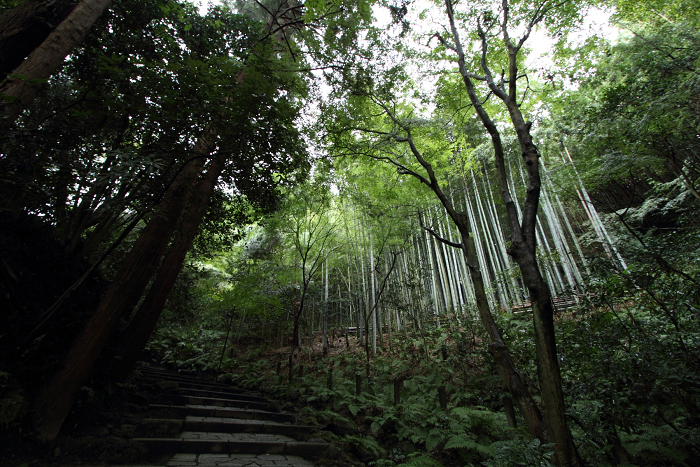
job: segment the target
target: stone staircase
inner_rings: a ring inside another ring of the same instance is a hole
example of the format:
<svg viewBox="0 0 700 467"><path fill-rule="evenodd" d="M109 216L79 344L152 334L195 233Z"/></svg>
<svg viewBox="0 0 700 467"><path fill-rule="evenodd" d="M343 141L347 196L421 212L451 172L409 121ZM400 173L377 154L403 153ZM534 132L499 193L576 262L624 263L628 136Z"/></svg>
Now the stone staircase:
<svg viewBox="0 0 700 467"><path fill-rule="evenodd" d="M199 379L156 367L142 368L143 378L147 378L163 392L157 397L159 404L149 404L148 418L144 419L136 432L134 440L144 445L152 455L173 455L166 465L175 467L194 466L270 466L301 467L313 466L312 460L328 454L333 446L320 439L304 440L314 434L315 428L298 424L294 414L276 411L273 404L266 398L258 394L247 392L218 383Z"/></svg>

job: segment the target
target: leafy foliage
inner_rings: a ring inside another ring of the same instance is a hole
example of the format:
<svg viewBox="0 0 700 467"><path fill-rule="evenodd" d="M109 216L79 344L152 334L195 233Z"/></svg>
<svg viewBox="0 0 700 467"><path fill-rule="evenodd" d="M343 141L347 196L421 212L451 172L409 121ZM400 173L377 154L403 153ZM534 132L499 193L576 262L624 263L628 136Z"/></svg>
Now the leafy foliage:
<svg viewBox="0 0 700 467"><path fill-rule="evenodd" d="M692 188L697 177L697 128L700 123L700 113L696 97L700 84L697 71L699 37L693 28L683 22L650 27L638 24L631 25L632 36L614 46L598 65L596 75L583 82L581 92L571 93L566 103L568 109L583 109L583 119L580 111L570 117L580 137L585 135L586 143L575 151L585 157L579 164L590 185L621 183L626 189L619 193L616 202L607 209L615 210L638 205L642 192L649 188L642 173L651 173L657 181L682 180L687 189Z"/></svg>
<svg viewBox="0 0 700 467"><path fill-rule="evenodd" d="M553 467L553 465L550 461L553 451L549 449L551 445L542 446L539 440L526 441L517 437L515 439L496 443L495 453L494 457L483 464L489 467L504 467L517 465L521 466Z"/></svg>

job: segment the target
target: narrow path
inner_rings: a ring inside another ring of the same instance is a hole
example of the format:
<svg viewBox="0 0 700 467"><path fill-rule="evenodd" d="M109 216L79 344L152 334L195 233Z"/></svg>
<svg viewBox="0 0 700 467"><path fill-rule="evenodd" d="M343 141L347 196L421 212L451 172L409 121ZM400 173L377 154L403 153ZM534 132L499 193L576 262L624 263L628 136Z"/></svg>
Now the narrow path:
<svg viewBox="0 0 700 467"><path fill-rule="evenodd" d="M152 455L173 455L165 465L169 467L202 466L260 466L313 467L313 459L326 455L331 445L320 439L305 440L316 430L312 427L298 424L294 414L276 411L268 399L260 394L240 390L223 384L199 379L156 367L148 367L142 370L143 378L147 378L163 391L158 397L159 403L149 405L149 418L144 419L137 429L135 441L141 442Z"/></svg>

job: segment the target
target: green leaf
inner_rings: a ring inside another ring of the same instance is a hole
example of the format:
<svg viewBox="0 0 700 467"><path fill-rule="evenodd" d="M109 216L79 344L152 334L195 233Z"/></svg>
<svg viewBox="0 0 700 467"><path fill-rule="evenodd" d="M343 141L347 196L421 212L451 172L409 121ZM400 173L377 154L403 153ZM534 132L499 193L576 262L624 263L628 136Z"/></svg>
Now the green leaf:
<svg viewBox="0 0 700 467"><path fill-rule="evenodd" d="M358 412L359 414L360 409L359 407L355 405L349 404L348 407L348 409L353 416L357 416Z"/></svg>
<svg viewBox="0 0 700 467"><path fill-rule="evenodd" d="M412 457L404 464L401 464L405 467L443 467L443 464L436 460L428 456L423 454L419 454L418 456Z"/></svg>
<svg viewBox="0 0 700 467"><path fill-rule="evenodd" d="M426 450L429 452L435 449L444 439L444 432L440 429L434 429L429 432L425 442L426 446Z"/></svg>
<svg viewBox="0 0 700 467"><path fill-rule="evenodd" d="M458 434L460 435L455 435L449 438L445 444L444 449L476 449L477 444L474 440L470 438L465 434Z"/></svg>

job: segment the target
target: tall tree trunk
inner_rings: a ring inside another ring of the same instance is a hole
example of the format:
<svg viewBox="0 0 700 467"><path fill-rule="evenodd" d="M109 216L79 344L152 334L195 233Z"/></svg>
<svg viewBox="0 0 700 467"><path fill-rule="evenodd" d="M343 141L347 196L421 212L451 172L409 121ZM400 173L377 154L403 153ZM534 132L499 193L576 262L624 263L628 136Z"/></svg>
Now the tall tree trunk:
<svg viewBox="0 0 700 467"><path fill-rule="evenodd" d="M473 171L471 171L472 180L474 189L474 199L475 211L481 221L482 237L484 241L484 249L488 256L488 260L487 264L493 280L492 284L495 285L496 296L501 309L505 309L509 302L507 293L504 289L504 285L498 279L496 274L498 270L502 270L498 262L499 257L493 236L493 230L496 226L486 215L482 200L485 197L480 193L476 178Z"/></svg>
<svg viewBox="0 0 700 467"><path fill-rule="evenodd" d="M453 50L457 53L460 72L471 102L492 141L501 192L510 224L511 246L508 251L519 266L532 303L538 373L544 410L545 438L555 443L556 462L562 466L575 466L582 465L566 420L564 399L556 348L553 318L553 308L550 289L542 277L536 259L536 242L537 214L541 183L539 173L539 154L530 134L530 123L526 123L517 102L517 82L518 78L517 55L535 22L531 23L526 34L516 46L512 43L507 31L508 13L508 3L504 0L502 29L505 46L508 52L509 62L507 90L495 82L487 63L486 55L488 43L487 36L479 24L478 31L482 46L481 67L490 91L504 103L508 111L520 145L522 158L528 175L528 183L525 201L523 206L521 223L508 187L504 152L498 129L484 108L473 85L471 75L466 68L464 52L460 41L451 0L444 0L455 46Z"/></svg>
<svg viewBox="0 0 700 467"><path fill-rule="evenodd" d="M184 262L185 257L191 246L207 208L208 204L224 165L224 160L222 156L217 156L211 163L207 172L194 193L191 205L184 218L169 250L164 259L161 267L153 282L149 291L138 311L120 337L116 357L117 361L115 370L116 376L123 376L128 374L146 345L155 328L166 302Z"/></svg>
<svg viewBox="0 0 700 467"><path fill-rule="evenodd" d="M496 212L494 197L490 182L488 175L488 172L485 172L485 176L487 184L489 201L491 216L491 222L493 222L496 227L496 235L500 240L499 244L504 271L510 268L512 262L509 258L506 246L506 236L504 232L499 218ZM513 275L508 273L510 280L511 295L513 298L513 304L522 304L522 295Z"/></svg>
<svg viewBox="0 0 700 467"><path fill-rule="evenodd" d="M372 238L371 233L369 234L370 252L370 262L371 272L370 276L371 286L371 305L372 309L371 314L372 340L372 353L376 356L377 350L377 306L375 284L376 286L376 268L374 260L374 256Z"/></svg>
<svg viewBox="0 0 700 467"><path fill-rule="evenodd" d="M292 344L290 347L288 374L288 381L291 382L293 378L293 364L295 351L301 348L300 333L300 322L305 303L307 289L304 283L302 285L302 294L294 314L292 338Z"/></svg>
<svg viewBox="0 0 700 467"><path fill-rule="evenodd" d="M529 292L532 305L538 375L540 383L542 400L544 407L544 420L549 440L555 443L555 450L558 464L563 466L582 465L567 422L555 337L554 320L554 309L550 289L541 274L536 257L536 231L537 213L541 183L539 171L539 155L529 132L530 125L525 122L515 101L509 100L508 105L514 127L518 136L528 176L527 194L523 209L521 229L511 231L512 243L508 251L518 264L525 284ZM498 168L504 172L500 178L506 180L504 157L502 153L496 158L502 158ZM517 225L517 217L510 222ZM504 194L504 200L511 196ZM507 192L507 183L503 186Z"/></svg>
<svg viewBox="0 0 700 467"><path fill-rule="evenodd" d="M483 245L480 243L484 235L475 235L475 247L478 263L480 266L484 283L487 289L493 289ZM476 212L476 208L472 206L472 201L466 188L464 192L465 198L465 202L466 214L471 223L470 227L474 232L478 232L478 218Z"/></svg>
<svg viewBox="0 0 700 467"><path fill-rule="evenodd" d="M329 303L328 304L329 296L329 277L328 264L328 260L326 257L325 266L325 291L324 295L323 318L323 341L322 345L324 354L326 354L328 350L329 345L328 338L328 325Z"/></svg>
<svg viewBox="0 0 700 467"><path fill-rule="evenodd" d="M109 337L121 315L136 304L142 295L172 236L187 199L201 171L203 162L201 158L196 158L189 161L173 182L161 203L161 210L154 214L119 270L97 309L73 344L65 360L56 373L40 391L33 407L34 425L40 439L51 441L57 436L61 426L78 395L80 389L87 380L99 355L107 343Z"/></svg>
<svg viewBox="0 0 700 467"><path fill-rule="evenodd" d="M502 380L516 402L528 428L530 435L544 441L548 440L544 430L542 414L515 366L508 348L494 319L489 306L482 277L481 271L479 267L473 238L469 234L470 228L465 215L457 212L458 227L462 236L462 246L474 285L477 307L481 321L489 335L490 341L488 347L496 362Z"/></svg>
<svg viewBox="0 0 700 467"><path fill-rule="evenodd" d="M65 19L75 6L77 0L28 0L0 16L0 79L4 79L6 75L16 69L29 54L44 41L53 30Z"/></svg>
<svg viewBox="0 0 700 467"><path fill-rule="evenodd" d="M7 128L16 120L21 113L35 98L44 82L50 78L62 65L66 56L78 45L82 42L91 27L110 4L112 0L82 0L71 12L48 36L41 44L32 51L22 63L13 70L9 77L0 84L0 128Z"/></svg>
<svg viewBox="0 0 700 467"><path fill-rule="evenodd" d="M413 155L429 176L425 177L410 169L397 163L398 173L403 174L410 174L429 187L435 194L459 230L461 243L456 243L440 237L433 229L423 226L423 228L444 243L463 250L473 283L477 307L482 323L490 337L489 348L497 363L499 372L505 387L509 389L519 408L531 435L546 442L547 438L542 421L542 415L523 381L522 377L516 369L502 335L495 322L488 301L484 282L478 258L469 217L464 213L456 211L450 200L442 190L431 164L427 162L416 146L412 138L410 128L402 124L388 108L384 107L386 114L406 132L406 136L392 136L395 141L407 143Z"/></svg>

